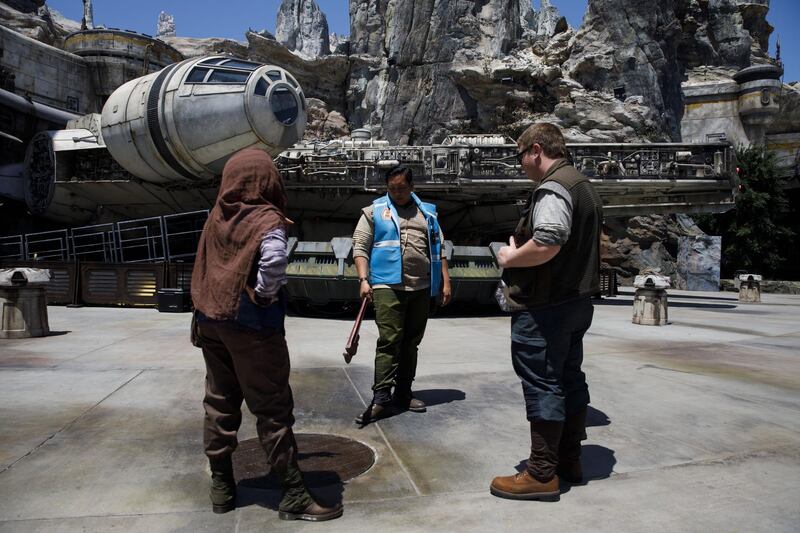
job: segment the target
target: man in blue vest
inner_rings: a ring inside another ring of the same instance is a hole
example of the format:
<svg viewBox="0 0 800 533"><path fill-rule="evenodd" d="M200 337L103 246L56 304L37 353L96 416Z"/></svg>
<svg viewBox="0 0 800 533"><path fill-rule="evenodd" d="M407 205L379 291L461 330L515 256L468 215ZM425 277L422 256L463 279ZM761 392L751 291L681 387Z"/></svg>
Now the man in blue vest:
<svg viewBox="0 0 800 533"><path fill-rule="evenodd" d="M418 346L423 337L427 321L431 297L440 297L442 305L449 303L451 292L446 260L441 256L443 236L438 223L435 205L421 201L413 191L413 175L410 167L399 165L387 171L386 180L388 194L380 197L364 209L353 236L353 254L360 282L360 297L371 299L374 304L379 335L376 348L373 400L365 413L355 420L363 424L386 415L394 409L421 412L427 410L424 402L412 396L411 388L416 372Z"/></svg>

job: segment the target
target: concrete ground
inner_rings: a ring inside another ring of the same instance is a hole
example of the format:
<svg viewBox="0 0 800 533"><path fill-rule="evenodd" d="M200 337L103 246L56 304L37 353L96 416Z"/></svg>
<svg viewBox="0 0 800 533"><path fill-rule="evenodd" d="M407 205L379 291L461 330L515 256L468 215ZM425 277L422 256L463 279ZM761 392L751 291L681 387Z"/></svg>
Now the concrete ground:
<svg viewBox="0 0 800 533"><path fill-rule="evenodd" d="M489 495L491 477L513 473L527 455L529 443L520 385L510 365L508 316L432 318L422 346L416 391L430 405L426 414L405 413L359 429L352 420L369 399L376 328L371 321L364 324L360 352L348 367L340 354L350 325L348 321L291 317L287 321L298 432L332 433L358 439L377 451L377 464L359 478L318 491L328 499L343 499L345 516L327 524L280 522L274 510L278 496L275 490L240 486L239 509L225 515L211 514L201 432L204 369L200 352L188 344L188 314L160 314L153 309L49 308L52 337L0 341L0 532L123 531L259 531L312 528L329 531L530 531L551 526L559 531L798 531L800 520L800 296L764 295L762 304L738 305L737 294L670 292L670 326L659 327L631 325L631 293L597 303L593 325L587 337L585 367L593 396L582 464L590 480L582 486L565 485L558 503L507 501ZM254 418L246 415L239 438L255 438Z"/></svg>

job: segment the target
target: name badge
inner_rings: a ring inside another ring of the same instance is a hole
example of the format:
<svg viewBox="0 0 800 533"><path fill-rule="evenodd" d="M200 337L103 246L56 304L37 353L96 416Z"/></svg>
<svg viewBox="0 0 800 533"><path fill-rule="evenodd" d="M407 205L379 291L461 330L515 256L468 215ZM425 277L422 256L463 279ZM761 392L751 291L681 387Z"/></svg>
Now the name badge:
<svg viewBox="0 0 800 533"><path fill-rule="evenodd" d="M385 220L391 220L392 216L392 213L390 208L385 208L383 212L382 213L382 218Z"/></svg>

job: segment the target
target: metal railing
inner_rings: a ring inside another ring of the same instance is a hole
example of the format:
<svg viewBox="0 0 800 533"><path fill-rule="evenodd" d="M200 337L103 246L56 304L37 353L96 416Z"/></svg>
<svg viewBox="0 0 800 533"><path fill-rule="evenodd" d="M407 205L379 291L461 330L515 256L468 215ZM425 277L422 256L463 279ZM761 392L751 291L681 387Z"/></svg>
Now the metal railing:
<svg viewBox="0 0 800 533"><path fill-rule="evenodd" d="M16 236L0 237L0 261L7 260L20 260L25 257L24 244L24 239L22 235L14 235Z"/></svg>
<svg viewBox="0 0 800 533"><path fill-rule="evenodd" d="M196 253L199 238L208 215L207 210L186 213L80 227L68 229L0 237L0 261L69 261L118 263L192 262Z"/></svg>

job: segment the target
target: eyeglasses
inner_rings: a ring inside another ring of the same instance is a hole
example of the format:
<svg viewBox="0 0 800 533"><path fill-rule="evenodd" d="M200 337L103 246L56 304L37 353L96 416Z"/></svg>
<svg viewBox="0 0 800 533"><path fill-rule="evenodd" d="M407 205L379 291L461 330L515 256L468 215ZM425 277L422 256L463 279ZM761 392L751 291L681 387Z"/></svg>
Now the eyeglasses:
<svg viewBox="0 0 800 533"><path fill-rule="evenodd" d="M520 151L516 154L516 159L521 166L522 162L525 153L528 152L533 146L534 145L530 145Z"/></svg>
<svg viewBox="0 0 800 533"><path fill-rule="evenodd" d="M391 187L387 187L387 191L394 193L402 193L407 192L411 190L410 186L406 185L405 186Z"/></svg>

